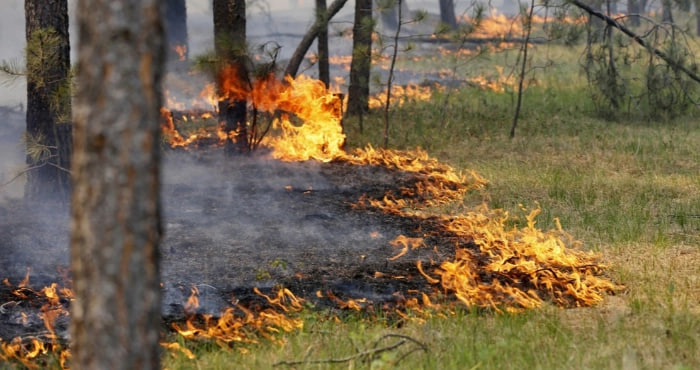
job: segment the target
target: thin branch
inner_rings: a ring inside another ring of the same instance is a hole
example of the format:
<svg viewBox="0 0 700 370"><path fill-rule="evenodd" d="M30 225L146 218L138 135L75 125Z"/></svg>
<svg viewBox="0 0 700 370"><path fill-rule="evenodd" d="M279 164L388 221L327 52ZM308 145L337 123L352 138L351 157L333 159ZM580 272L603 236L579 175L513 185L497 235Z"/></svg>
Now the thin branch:
<svg viewBox="0 0 700 370"><path fill-rule="evenodd" d="M384 352L386 352L397 348L408 342L414 343L418 348L408 352L409 354L418 349L427 352L428 348L426 345L408 336L396 334L386 334L375 341L373 348L365 351L360 351L356 354L340 358L335 358L320 360L308 360L308 352L305 356L305 359L301 361L282 361L278 362L273 365L275 367L284 365L288 366L292 366L308 364L333 364L349 362L357 359L366 358L370 358ZM400 340L395 343L382 347L378 347L379 342L387 338L400 338ZM399 361L406 357L407 353L399 358Z"/></svg>
<svg viewBox="0 0 700 370"><path fill-rule="evenodd" d="M657 49L650 45L641 37L614 19L594 9L590 6L578 0L570 0L572 4L589 13L589 14L604 20L609 25L617 28L640 45L648 50L648 51L662 59L671 66L681 71L693 80L700 83L700 76L699 76L689 69L673 59L661 50Z"/></svg>
<svg viewBox="0 0 700 370"><path fill-rule="evenodd" d="M523 53L523 57L519 82L518 89L517 101L510 133L510 139L514 138L515 134L515 130L518 122L522 103L523 87L526 71L528 52L528 47L532 26L532 20L535 4L535 0L532 0L527 18L525 20L526 27L525 32L526 32L521 49Z"/></svg>
<svg viewBox="0 0 700 370"><path fill-rule="evenodd" d="M285 70L285 75L288 75L292 77L296 77L299 68L306 52L310 47L316 37L323 26L327 22L340 11L347 1L348 0L336 0L328 7L325 20L317 19L313 25L304 36L294 53Z"/></svg>

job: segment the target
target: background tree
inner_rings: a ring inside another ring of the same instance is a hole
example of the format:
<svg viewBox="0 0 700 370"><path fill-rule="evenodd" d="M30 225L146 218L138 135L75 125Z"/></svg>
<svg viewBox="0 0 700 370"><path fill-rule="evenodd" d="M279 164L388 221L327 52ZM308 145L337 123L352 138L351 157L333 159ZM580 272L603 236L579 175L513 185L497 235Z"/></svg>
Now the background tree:
<svg viewBox="0 0 700 370"><path fill-rule="evenodd" d="M328 33L328 21L326 0L316 0L316 22L320 24L317 41L318 64L319 72L319 80L323 82L328 89L330 81L329 56Z"/></svg>
<svg viewBox="0 0 700 370"><path fill-rule="evenodd" d="M179 69L186 68L189 55L188 30L187 27L187 9L185 0L166 0L166 27L168 44L167 60Z"/></svg>
<svg viewBox="0 0 700 370"><path fill-rule="evenodd" d="M353 47L351 64L350 69L350 84L348 88L348 99L347 114L361 116L369 110L369 86L371 66L371 56L372 34L374 26L374 22L372 18L372 0L356 0L355 5L355 12L353 30Z"/></svg>
<svg viewBox="0 0 700 370"><path fill-rule="evenodd" d="M71 126L70 121L70 54L67 0L46 1L42 0L25 0L27 96L26 135L26 162L29 168L25 190L25 198L35 200L46 200L57 196L66 200L69 193L70 177Z"/></svg>
<svg viewBox="0 0 700 370"><path fill-rule="evenodd" d="M161 105L161 83L165 56L163 19L164 11L161 0L81 0L78 4L79 49L77 92L75 110L74 186L72 204L71 245L71 264L76 298L71 307L71 339L72 367L78 369L159 369L160 287L158 243L160 239L159 160L159 109Z"/></svg>
<svg viewBox="0 0 700 370"><path fill-rule="evenodd" d="M457 25L458 26L454 8L454 0L439 0L440 16L441 22L446 25L453 30L457 29Z"/></svg>
<svg viewBox="0 0 700 370"><path fill-rule="evenodd" d="M215 46L218 63L217 70L217 87L219 91L219 96L225 96L222 78L236 78L240 83L249 84L246 58L247 54L246 41L246 9L245 0L213 0L213 11ZM229 133L229 138L225 151L230 154L247 152L249 150L247 128L247 100L226 99L219 102L219 115L225 131ZM224 73L226 70L233 71L233 75Z"/></svg>

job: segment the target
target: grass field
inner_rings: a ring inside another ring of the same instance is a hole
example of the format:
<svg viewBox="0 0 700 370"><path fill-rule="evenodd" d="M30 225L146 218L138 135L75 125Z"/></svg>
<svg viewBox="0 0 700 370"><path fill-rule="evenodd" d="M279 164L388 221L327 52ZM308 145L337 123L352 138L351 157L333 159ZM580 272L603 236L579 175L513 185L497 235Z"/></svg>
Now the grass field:
<svg viewBox="0 0 700 370"><path fill-rule="evenodd" d="M523 219L525 214L521 207L543 209L537 224L542 229L554 228L553 217L558 217L565 229L583 243L583 248L601 252L610 280L626 285L626 289L595 307L566 309L548 306L518 314L499 314L458 309L453 315L439 316L395 327L380 318L370 319L353 315L337 320L323 312L306 311L300 314L304 321L304 329L253 345L241 345L224 352L217 344L188 344L198 358L193 360L166 352L164 366L169 369L271 368L276 363L282 368L528 369L533 368L700 369L700 149L700 112L695 108L673 120L651 120L633 112L610 121L600 117L591 102L586 84L576 62L579 53L563 48L550 48L546 53L560 63L536 75L537 82L525 92L523 113L514 139L509 138L514 98L507 87L502 93L473 87L437 92L430 101L419 101L392 108L390 139L391 148L408 149L419 147L458 169L473 169L491 182L484 191L467 195L464 201L466 208L486 200L492 208L502 208ZM383 124L381 111L364 118L364 130L360 134L356 120L346 122L350 146L360 147L370 143L380 147ZM467 76L493 73L495 65L504 65L515 56L499 52L457 71ZM394 344L403 340L405 344L367 360L358 354ZM312 362L292 366L281 362L301 360Z"/></svg>

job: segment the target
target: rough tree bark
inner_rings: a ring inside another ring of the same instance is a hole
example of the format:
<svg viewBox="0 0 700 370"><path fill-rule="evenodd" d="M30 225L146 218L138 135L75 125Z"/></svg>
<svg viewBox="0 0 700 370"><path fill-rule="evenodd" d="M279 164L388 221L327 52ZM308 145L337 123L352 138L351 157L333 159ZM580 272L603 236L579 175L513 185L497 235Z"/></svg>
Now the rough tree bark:
<svg viewBox="0 0 700 370"><path fill-rule="evenodd" d="M161 237L159 187L159 109L161 105L161 83L165 57L164 12L162 0L80 0L77 7L79 29L78 80L74 118L75 124L74 179L71 232L71 264L76 298L71 307L71 367L79 369L159 369L160 287L158 243Z"/></svg>
<svg viewBox="0 0 700 370"><path fill-rule="evenodd" d="M371 40L373 28L372 11L372 0L356 0L353 30L353 48L350 72L350 84L348 88L348 100L347 115L362 115L369 111L369 85L371 66Z"/></svg>
<svg viewBox="0 0 700 370"><path fill-rule="evenodd" d="M168 44L167 60L178 69L185 68L189 55L188 33L187 24L187 9L185 0L166 0L166 28Z"/></svg>
<svg viewBox="0 0 700 370"><path fill-rule="evenodd" d="M30 200L58 199L66 202L70 191L70 159L72 142L71 137L70 108L71 100L69 88L70 54L67 0L46 1L42 0L25 0L25 22L27 46L26 54L27 70L27 105L26 128L28 137L26 162L29 168L25 190L25 197Z"/></svg>
<svg viewBox="0 0 700 370"><path fill-rule="evenodd" d="M213 0L213 12L215 47L217 58L219 62L217 77L217 86L220 96L224 96L222 77L227 76L236 78L240 84L249 84L248 75L245 59L247 54L246 43L246 13L245 0ZM227 154L238 154L248 152L249 148L247 129L247 100L226 99L219 102L219 116L225 131L229 133L230 138L227 142L225 150ZM235 76L221 73L225 68L234 68Z"/></svg>

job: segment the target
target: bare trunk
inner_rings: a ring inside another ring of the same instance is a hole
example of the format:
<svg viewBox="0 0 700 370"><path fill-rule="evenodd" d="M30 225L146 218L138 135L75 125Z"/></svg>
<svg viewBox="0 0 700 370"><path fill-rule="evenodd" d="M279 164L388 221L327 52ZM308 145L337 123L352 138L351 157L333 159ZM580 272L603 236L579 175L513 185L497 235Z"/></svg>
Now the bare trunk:
<svg viewBox="0 0 700 370"><path fill-rule="evenodd" d="M441 23L448 25L452 29L457 29L457 22L454 9L454 0L439 0L440 13Z"/></svg>
<svg viewBox="0 0 700 370"><path fill-rule="evenodd" d="M58 199L66 202L70 191L70 155L72 143L71 139L69 75L70 67L70 48L69 41L67 0L54 1L34 0L25 0L25 20L27 47L27 105L26 128L28 138L26 163L31 170L27 172L25 197L30 200Z"/></svg>
<svg viewBox="0 0 700 370"><path fill-rule="evenodd" d="M295 50L285 70L285 75L295 77L306 53L311 46L313 42L317 37L320 30L321 30L322 24L317 20L312 27L308 30ZM342 8L348 0L335 0L328 8L326 22L333 18Z"/></svg>
<svg viewBox="0 0 700 370"><path fill-rule="evenodd" d="M217 79L220 96L223 96L221 71L226 68L233 67L240 84L248 84L248 73L245 60L247 54L246 43L246 13L245 0L213 0L214 33L216 53L220 63L219 68L219 74ZM231 154L236 154L248 152L249 148L247 128L247 101L241 100L229 99L219 102L219 111L221 123L225 131L229 133L229 139L226 146L226 153Z"/></svg>
<svg viewBox="0 0 700 370"><path fill-rule="evenodd" d="M159 257L158 246L160 239L159 165L161 84L165 52L162 0L81 0L78 5L79 47L79 70L75 111L74 187L73 192L71 234L71 264L76 298L71 307L71 367L79 369L160 369L159 331L161 323Z"/></svg>
<svg viewBox="0 0 700 370"><path fill-rule="evenodd" d="M189 57L188 28L187 30L187 9L185 0L166 0L166 28L168 44L167 59L170 65L178 69L184 70L187 66L187 61Z"/></svg>
<svg viewBox="0 0 700 370"><path fill-rule="evenodd" d="M636 27L640 26L640 12L641 14L639 0L628 0L627 11L630 21L630 25Z"/></svg>
<svg viewBox="0 0 700 370"><path fill-rule="evenodd" d="M328 29L327 11L326 4L326 0L316 0L316 22L320 25L317 40L318 58L319 80L323 82L328 89L330 81L329 60Z"/></svg>
<svg viewBox="0 0 700 370"><path fill-rule="evenodd" d="M350 73L350 84L348 90L348 108L347 113L350 115L361 115L365 113L369 110L369 85L371 66L371 37L373 29L372 12L372 0L356 0L353 33L353 49Z"/></svg>

